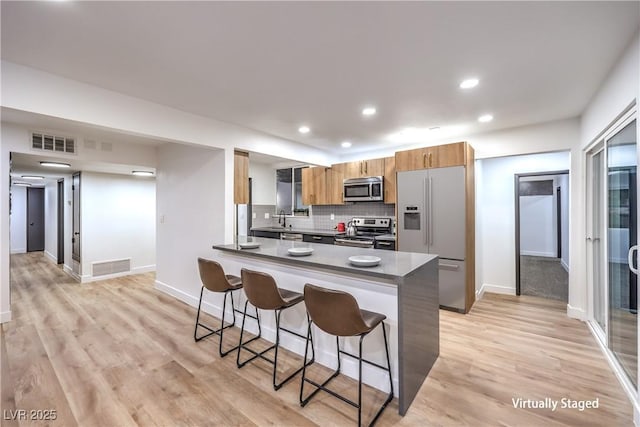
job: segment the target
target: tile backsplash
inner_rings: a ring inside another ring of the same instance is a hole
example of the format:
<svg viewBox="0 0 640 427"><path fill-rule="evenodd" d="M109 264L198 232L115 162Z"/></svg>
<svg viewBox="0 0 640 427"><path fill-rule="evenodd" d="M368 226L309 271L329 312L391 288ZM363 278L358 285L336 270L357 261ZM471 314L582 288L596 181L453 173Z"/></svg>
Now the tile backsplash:
<svg viewBox="0 0 640 427"><path fill-rule="evenodd" d="M287 217L286 223L294 228L310 229L333 230L340 221L346 223L354 217L386 217L395 218L395 205L391 204L385 204L381 202L368 202L366 203L357 203L341 205L332 205L312 206L310 216L308 217ZM259 227L277 225L277 216L274 215L275 211L275 205L253 205L253 212L256 213L256 217L253 221L252 226ZM264 219L264 212L269 212L270 219ZM331 221L331 214L334 214L334 219Z"/></svg>

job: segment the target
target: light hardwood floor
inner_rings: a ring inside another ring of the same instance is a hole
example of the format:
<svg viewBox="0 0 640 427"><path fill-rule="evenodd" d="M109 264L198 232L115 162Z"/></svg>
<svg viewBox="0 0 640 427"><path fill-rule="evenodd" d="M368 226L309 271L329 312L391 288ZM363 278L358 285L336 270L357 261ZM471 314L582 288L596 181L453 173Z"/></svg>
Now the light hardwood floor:
<svg viewBox="0 0 640 427"><path fill-rule="evenodd" d="M234 354L222 359L217 356L217 336L195 344L192 337L195 309L153 289L153 274L140 275L79 285L39 253L11 256L12 322L2 325L0 353L3 425L114 426L145 425L171 426L214 425L355 425L356 410L321 392L305 409L298 405L299 380L295 380L276 392L272 390L269 366L260 361L237 370ZM466 316L441 310L441 355L405 418L398 415L395 399L382 416L378 425L424 426L429 425L597 426L632 425L632 408L584 323L567 318L562 303L530 297L512 297L486 294ZM530 399L599 399L599 408L582 411L575 409L514 409L512 398ZM54 422L30 421L15 422L6 419L16 409L55 409L58 417ZM381 393L366 389L363 417L365 422L374 414L373 405L385 399ZM337 390L355 395L354 380L340 378L335 384ZM291 369L301 359L286 352L283 357ZM329 371L315 368L313 374L318 378ZM237 331L231 330L227 338L238 339Z"/></svg>

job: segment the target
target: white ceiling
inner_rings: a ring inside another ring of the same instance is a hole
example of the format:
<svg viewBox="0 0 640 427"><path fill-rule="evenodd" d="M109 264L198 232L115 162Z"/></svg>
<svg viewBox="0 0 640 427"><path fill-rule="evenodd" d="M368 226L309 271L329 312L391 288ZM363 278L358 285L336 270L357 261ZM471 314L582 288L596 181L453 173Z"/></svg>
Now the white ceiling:
<svg viewBox="0 0 640 427"><path fill-rule="evenodd" d="M353 142L352 151L392 145L387 136L406 127L441 127L440 133L468 134L579 115L637 30L640 22L640 2L149 2L2 2L2 59L40 69L116 91L334 151L345 138ZM480 77L480 86L467 92L458 89L459 82L468 76ZM360 114L363 105L375 105L380 113L366 121ZM476 117L490 111L496 119L488 124L479 124ZM303 122L313 129L306 137L296 131Z"/></svg>

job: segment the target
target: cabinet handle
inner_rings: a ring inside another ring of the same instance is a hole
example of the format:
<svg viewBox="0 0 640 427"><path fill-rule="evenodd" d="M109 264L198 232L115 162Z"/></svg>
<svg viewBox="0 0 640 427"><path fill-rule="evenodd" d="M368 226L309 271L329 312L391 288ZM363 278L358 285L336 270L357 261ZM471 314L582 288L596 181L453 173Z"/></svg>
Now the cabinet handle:
<svg viewBox="0 0 640 427"><path fill-rule="evenodd" d="M362 163L364 162L360 162L360 173L362 176L363 172L363 170Z"/></svg>
<svg viewBox="0 0 640 427"><path fill-rule="evenodd" d="M427 155L425 152L423 155L423 168L426 168L427 166Z"/></svg>
<svg viewBox="0 0 640 427"><path fill-rule="evenodd" d="M454 264L451 264L439 263L439 268L447 270L451 270L455 271L459 269L459 266Z"/></svg>
<svg viewBox="0 0 640 427"><path fill-rule="evenodd" d="M318 236L313 236L311 237L315 240L322 240L322 237Z"/></svg>
<svg viewBox="0 0 640 427"><path fill-rule="evenodd" d="M433 166L432 163L432 153L429 153L429 167L431 168Z"/></svg>
<svg viewBox="0 0 640 427"><path fill-rule="evenodd" d="M383 246L391 246L391 243L387 242L383 242L379 241L378 242L377 241L378 245Z"/></svg>
<svg viewBox="0 0 640 427"><path fill-rule="evenodd" d="M368 173L368 162L365 162L365 173Z"/></svg>

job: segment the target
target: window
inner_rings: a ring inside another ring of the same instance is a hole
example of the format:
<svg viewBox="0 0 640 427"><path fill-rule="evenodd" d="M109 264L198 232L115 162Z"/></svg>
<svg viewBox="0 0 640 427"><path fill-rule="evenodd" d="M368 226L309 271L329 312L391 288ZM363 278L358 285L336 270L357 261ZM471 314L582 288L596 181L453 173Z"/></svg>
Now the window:
<svg viewBox="0 0 640 427"><path fill-rule="evenodd" d="M276 215L283 211L285 215L308 216L309 211L309 207L302 202L302 170L304 167L278 169L276 172Z"/></svg>

